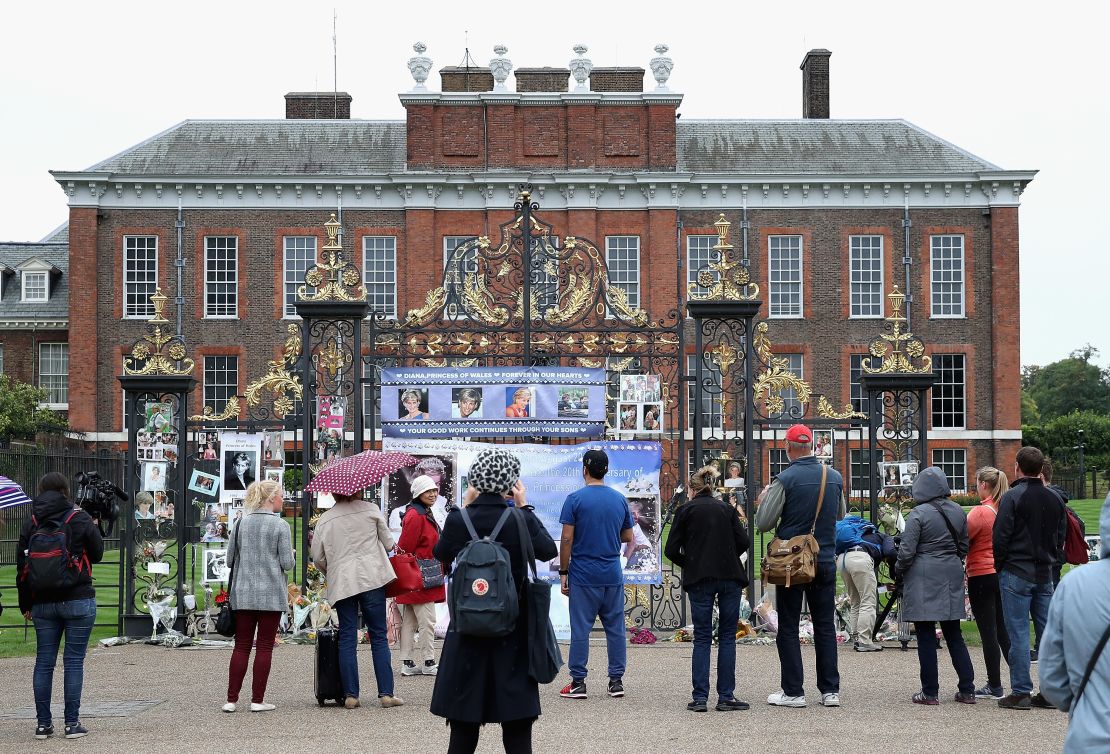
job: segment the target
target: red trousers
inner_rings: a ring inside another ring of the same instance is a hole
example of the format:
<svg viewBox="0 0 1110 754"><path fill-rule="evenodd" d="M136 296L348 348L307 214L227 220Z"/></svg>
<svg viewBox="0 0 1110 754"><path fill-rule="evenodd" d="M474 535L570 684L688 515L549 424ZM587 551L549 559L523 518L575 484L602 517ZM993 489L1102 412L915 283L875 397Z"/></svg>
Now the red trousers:
<svg viewBox="0 0 1110 754"><path fill-rule="evenodd" d="M256 703L263 702L271 666L272 654L275 643L281 612L238 610L234 612L236 623L236 629L234 649L230 662L227 701L237 703L246 673L251 647L255 645L255 656L253 670L251 702Z"/></svg>

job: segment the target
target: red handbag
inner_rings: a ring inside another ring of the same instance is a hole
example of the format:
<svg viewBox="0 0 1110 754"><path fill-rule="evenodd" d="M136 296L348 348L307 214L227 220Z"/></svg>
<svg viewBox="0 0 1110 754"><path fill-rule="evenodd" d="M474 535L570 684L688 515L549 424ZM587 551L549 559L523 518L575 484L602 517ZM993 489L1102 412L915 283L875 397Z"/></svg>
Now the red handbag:
<svg viewBox="0 0 1110 754"><path fill-rule="evenodd" d="M423 589L423 578L415 556L399 550L396 555L389 558L396 576L395 580L386 585L386 597L397 597L415 591Z"/></svg>

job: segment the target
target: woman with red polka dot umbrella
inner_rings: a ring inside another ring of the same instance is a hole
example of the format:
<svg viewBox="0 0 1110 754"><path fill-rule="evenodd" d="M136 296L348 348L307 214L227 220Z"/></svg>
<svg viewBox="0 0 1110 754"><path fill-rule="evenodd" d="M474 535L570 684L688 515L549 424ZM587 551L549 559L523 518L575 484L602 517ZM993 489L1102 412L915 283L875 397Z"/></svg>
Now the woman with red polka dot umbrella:
<svg viewBox="0 0 1110 754"><path fill-rule="evenodd" d="M339 619L339 672L342 702L348 710L360 706L360 687L356 649L359 614L367 627L377 689L377 702L384 708L397 707L405 702L394 694L394 680L387 634L385 585L397 578L387 553L395 544L384 515L377 505L361 498L360 492L400 468L416 465L419 460L405 453L369 451L335 461L320 471L305 489L310 492L329 492L334 497L335 505L323 513L316 524L311 543L311 556L317 568L326 575L327 600L334 607Z"/></svg>
<svg viewBox="0 0 1110 754"><path fill-rule="evenodd" d="M310 492L325 492L349 496L375 485L388 475L401 468L417 465L418 459L406 453L398 452L367 451L336 460L321 470L305 488Z"/></svg>

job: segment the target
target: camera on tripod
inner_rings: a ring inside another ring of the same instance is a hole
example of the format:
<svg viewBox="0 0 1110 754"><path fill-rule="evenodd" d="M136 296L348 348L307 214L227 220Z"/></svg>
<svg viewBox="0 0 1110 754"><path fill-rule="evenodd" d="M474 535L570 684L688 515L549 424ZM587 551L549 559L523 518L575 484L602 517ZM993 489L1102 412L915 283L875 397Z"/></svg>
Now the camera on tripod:
<svg viewBox="0 0 1110 754"><path fill-rule="evenodd" d="M75 479L77 492L76 503L97 522L103 537L111 536L119 516L119 504L116 500L127 500L126 492L102 477L97 471L77 472Z"/></svg>

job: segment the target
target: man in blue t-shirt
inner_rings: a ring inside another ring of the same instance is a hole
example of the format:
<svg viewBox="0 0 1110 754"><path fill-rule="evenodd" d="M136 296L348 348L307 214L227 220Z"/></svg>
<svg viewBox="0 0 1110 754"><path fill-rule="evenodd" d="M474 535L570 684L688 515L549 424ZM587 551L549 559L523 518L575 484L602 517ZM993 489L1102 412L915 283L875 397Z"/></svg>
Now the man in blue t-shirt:
<svg viewBox="0 0 1110 754"><path fill-rule="evenodd" d="M608 665L608 694L612 697L624 697L623 678L626 661L623 576L620 560L621 544L632 542L634 525L628 503L624 496L604 483L604 477L608 471L608 457L604 451L596 449L585 452L583 459L583 475L585 486L567 497L560 516L563 525L560 548L560 575L562 592L569 597L571 641L568 663L571 681L560 693L565 698L583 699L587 697L585 682L589 649L589 635L595 620L600 617L607 639Z"/></svg>

